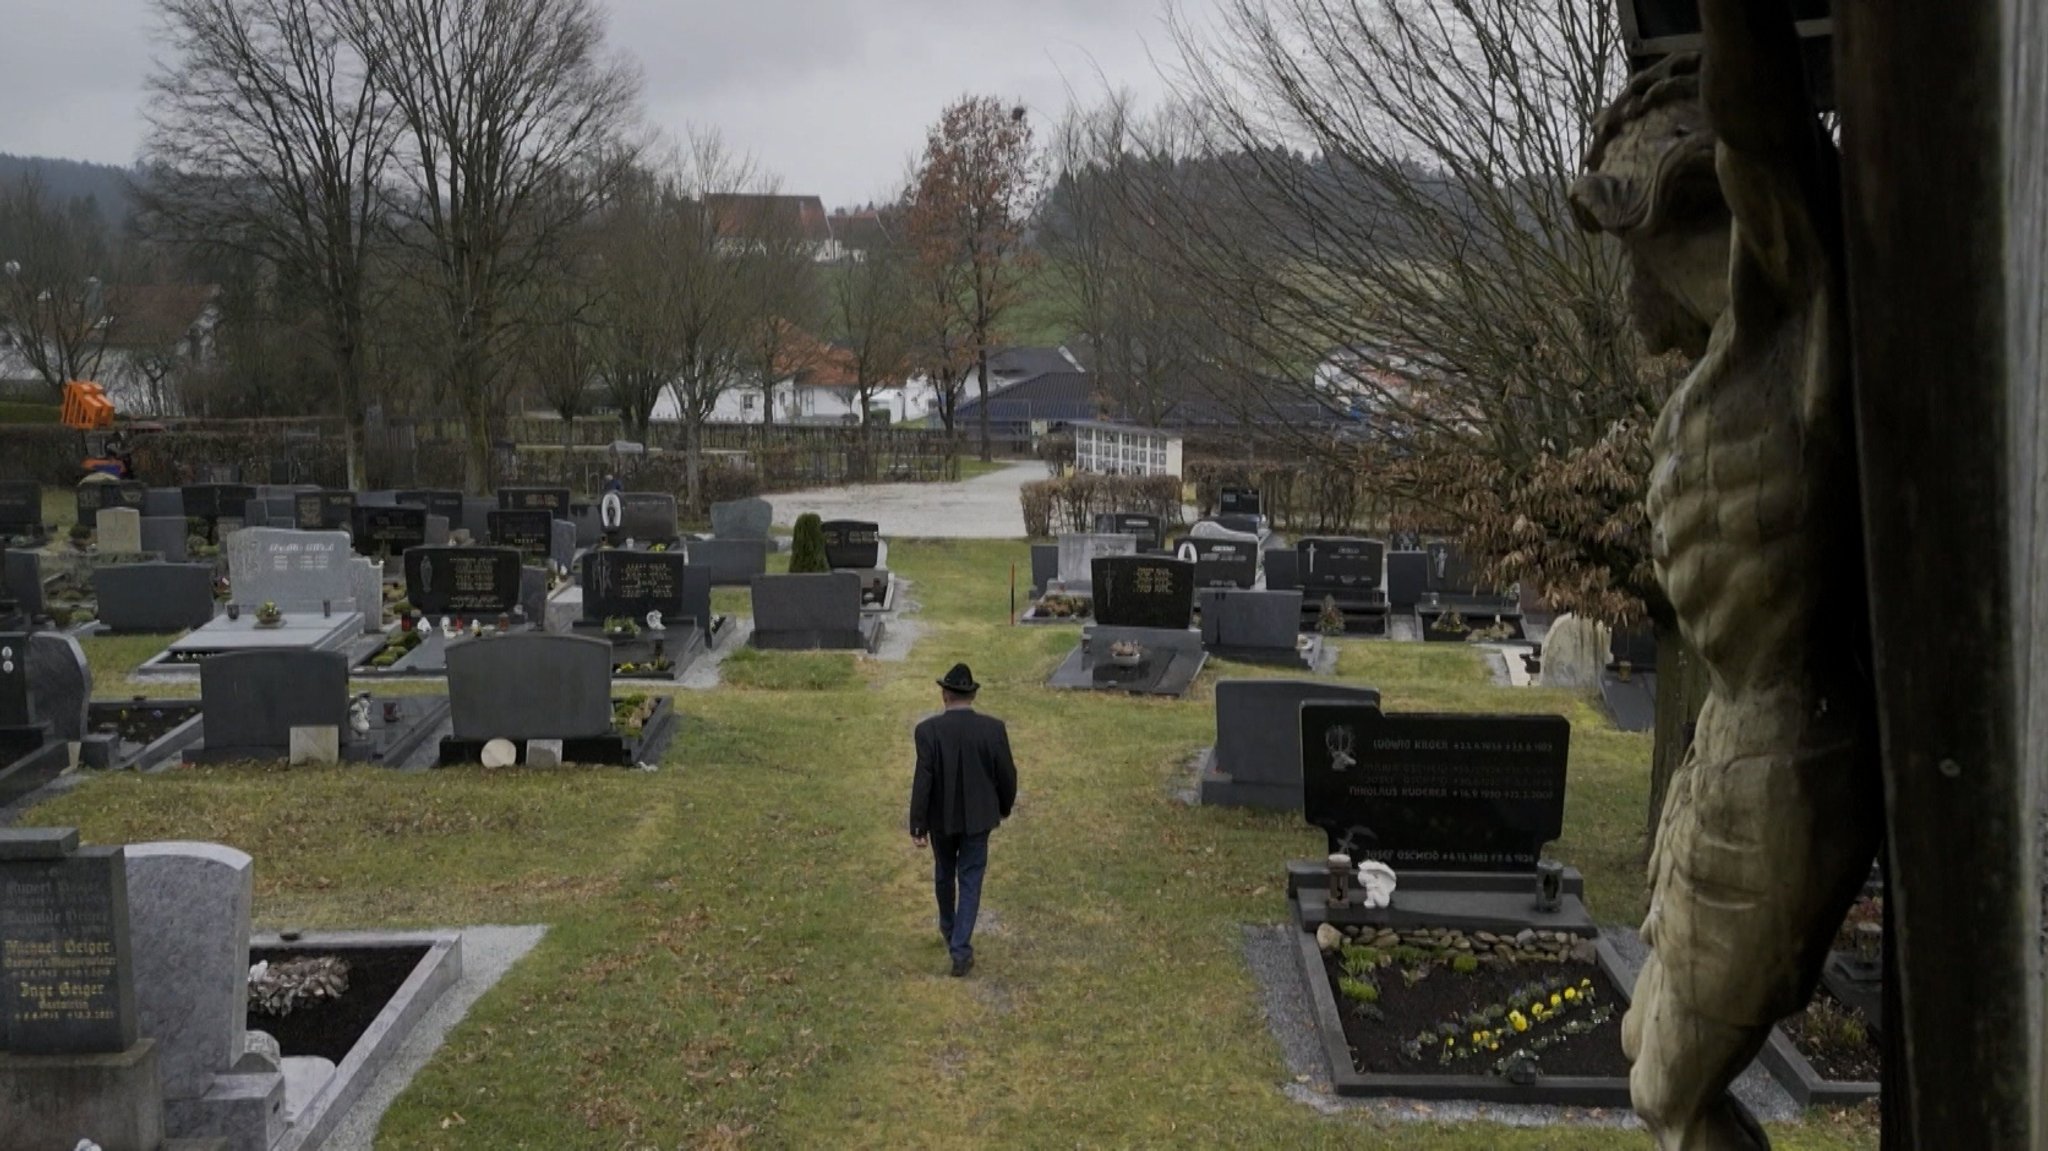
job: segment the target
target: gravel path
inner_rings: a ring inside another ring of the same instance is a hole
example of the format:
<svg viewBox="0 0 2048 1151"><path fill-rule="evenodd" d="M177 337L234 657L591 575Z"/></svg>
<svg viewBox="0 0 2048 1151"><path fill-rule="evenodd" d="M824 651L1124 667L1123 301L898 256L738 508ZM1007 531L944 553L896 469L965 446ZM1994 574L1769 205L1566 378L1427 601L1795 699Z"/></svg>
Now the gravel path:
<svg viewBox="0 0 2048 1151"><path fill-rule="evenodd" d="M865 484L769 494L777 523L787 527L802 513L815 512L826 520L841 518L874 521L884 538L1022 538L1025 533L1018 491L1024 483L1047 477L1044 464L1027 460L975 478L957 482Z"/></svg>

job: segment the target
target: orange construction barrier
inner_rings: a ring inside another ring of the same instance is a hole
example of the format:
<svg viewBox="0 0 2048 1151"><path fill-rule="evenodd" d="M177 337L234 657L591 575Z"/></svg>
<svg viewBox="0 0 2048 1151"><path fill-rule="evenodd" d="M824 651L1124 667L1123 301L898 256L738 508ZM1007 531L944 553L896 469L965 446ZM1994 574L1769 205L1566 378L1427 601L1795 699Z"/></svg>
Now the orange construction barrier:
<svg viewBox="0 0 2048 1151"><path fill-rule="evenodd" d="M70 381L64 386L61 419L65 426L82 430L104 429L113 426L115 412L113 404L107 399L101 385L86 381Z"/></svg>

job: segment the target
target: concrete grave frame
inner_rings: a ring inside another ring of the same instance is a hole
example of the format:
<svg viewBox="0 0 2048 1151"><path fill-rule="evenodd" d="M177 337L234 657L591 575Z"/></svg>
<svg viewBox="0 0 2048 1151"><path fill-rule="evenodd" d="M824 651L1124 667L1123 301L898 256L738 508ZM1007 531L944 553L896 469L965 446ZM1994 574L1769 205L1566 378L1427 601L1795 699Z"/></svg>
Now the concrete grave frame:
<svg viewBox="0 0 2048 1151"><path fill-rule="evenodd" d="M1200 634L1192 630L1113 627L1092 624L1084 630L1080 642L1047 679L1046 686L1057 689L1117 691L1174 698L1184 697L1206 664L1208 656L1202 645ZM1111 671L1107 680L1097 674L1099 667L1107 664L1110 645L1126 641L1138 643L1148 656L1141 668L1151 673L1124 681ZM1165 664L1154 666L1151 661L1164 655Z"/></svg>

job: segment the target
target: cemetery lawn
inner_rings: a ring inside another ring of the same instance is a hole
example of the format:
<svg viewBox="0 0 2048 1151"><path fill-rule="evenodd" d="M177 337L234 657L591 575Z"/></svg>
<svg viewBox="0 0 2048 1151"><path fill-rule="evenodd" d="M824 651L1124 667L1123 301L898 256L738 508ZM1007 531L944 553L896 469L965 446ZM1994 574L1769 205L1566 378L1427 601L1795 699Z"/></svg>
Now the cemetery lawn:
<svg viewBox="0 0 2048 1151"><path fill-rule="evenodd" d="M384 1120L379 1149L477 1148L1273 1146L1478 1151L1572 1151L1649 1146L1641 1131L1400 1122L1347 1111L1328 1116L1285 1095L1292 1082L1242 954L1245 925L1281 922L1283 861L1320 853L1320 834L1285 816L1182 806L1189 757L1212 738L1211 684L1217 675L1277 674L1228 664L1203 676L1194 699L1178 702L1047 691L1041 683L1076 640L1075 629L1008 625L1008 565L1029 562L1023 542L891 542L925 630L906 664L770 652L729 663L726 687L677 696L684 723L662 771L453 769L408 776L361 768L222 767L99 779L28 814L27 823L79 826L88 843L178 838L225 841L256 857L257 917L263 927L400 928L544 922L549 934L475 1007ZM1566 836L1556 853L1586 871L1591 907L1603 922L1634 922L1644 905L1640 863L1649 738L1614 732L1594 707L1568 695L1494 687L1475 653L1453 646L1346 642L1339 674L1378 686L1393 710L1556 710L1574 723ZM1015 819L995 836L975 973L951 980L930 909L929 861L904 832L913 724L937 705L933 680L958 659L973 664L987 710L1008 720L1023 782ZM1824 1115L1773 1131L1778 1147L1814 1151L1876 1147L1873 1119ZM140 657L111 641L87 645L102 679Z"/></svg>

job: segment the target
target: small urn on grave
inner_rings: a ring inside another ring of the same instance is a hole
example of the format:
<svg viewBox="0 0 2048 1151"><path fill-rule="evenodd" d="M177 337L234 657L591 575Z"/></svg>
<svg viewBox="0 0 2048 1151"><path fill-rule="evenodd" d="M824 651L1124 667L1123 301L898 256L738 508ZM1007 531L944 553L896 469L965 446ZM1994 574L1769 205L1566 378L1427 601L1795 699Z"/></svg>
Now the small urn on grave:
<svg viewBox="0 0 2048 1151"><path fill-rule="evenodd" d="M1351 904L1351 881L1353 866L1350 856L1344 853L1333 853L1327 859L1328 883L1326 906L1332 909L1348 908Z"/></svg>

